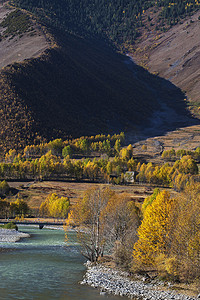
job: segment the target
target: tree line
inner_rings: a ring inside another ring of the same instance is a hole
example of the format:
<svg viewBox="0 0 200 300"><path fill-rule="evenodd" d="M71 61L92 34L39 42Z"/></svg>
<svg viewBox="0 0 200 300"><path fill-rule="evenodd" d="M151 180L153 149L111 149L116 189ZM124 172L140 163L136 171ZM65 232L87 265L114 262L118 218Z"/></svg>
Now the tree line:
<svg viewBox="0 0 200 300"><path fill-rule="evenodd" d="M94 137L84 137L77 139L64 141L57 139L45 144L34 145L25 147L21 154L14 149L5 154L4 161L0 163L0 178L4 179L27 180L36 180L59 179L82 181L102 182L103 183L125 184L129 182L127 171L132 173L135 182L142 183L147 183L159 186L165 186L172 187L178 191L183 190L187 183L193 180L193 175L198 175L198 166L199 152L198 148L194 151L179 150L175 153L174 149L163 152L162 158L169 161L163 164L147 163L134 157L132 144L126 147L122 147L125 138L123 133L118 135L110 136L101 135Z"/></svg>
<svg viewBox="0 0 200 300"><path fill-rule="evenodd" d="M182 149L180 149L176 151L172 148L173 149L163 151L162 156L163 159L166 160L171 161L175 161L176 159L180 159L184 156L186 155L190 155L196 162L199 162L200 160L200 147L197 147L194 151Z"/></svg>
<svg viewBox="0 0 200 300"><path fill-rule="evenodd" d="M50 151L53 155L62 157L63 158L69 156L70 158L77 155L89 155L93 153L100 154L106 153L109 156L114 156L115 152L114 150L118 151L124 144L125 140L125 136L123 132L119 134L109 135L100 134L95 136L83 136L79 138L64 140L59 138L51 141L47 143L43 143L31 145L26 146L20 153L15 149L10 149L4 156L3 160L10 163L15 162L19 160L27 160L33 158L38 158L46 154Z"/></svg>

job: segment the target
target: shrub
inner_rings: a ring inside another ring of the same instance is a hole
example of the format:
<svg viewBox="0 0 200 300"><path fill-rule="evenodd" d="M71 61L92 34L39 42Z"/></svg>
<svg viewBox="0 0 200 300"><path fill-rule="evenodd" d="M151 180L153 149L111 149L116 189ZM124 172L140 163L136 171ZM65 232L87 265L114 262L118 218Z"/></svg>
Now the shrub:
<svg viewBox="0 0 200 300"><path fill-rule="evenodd" d="M3 228L8 229L13 229L18 230L18 227L15 223L11 222L7 224L5 224L4 223Z"/></svg>

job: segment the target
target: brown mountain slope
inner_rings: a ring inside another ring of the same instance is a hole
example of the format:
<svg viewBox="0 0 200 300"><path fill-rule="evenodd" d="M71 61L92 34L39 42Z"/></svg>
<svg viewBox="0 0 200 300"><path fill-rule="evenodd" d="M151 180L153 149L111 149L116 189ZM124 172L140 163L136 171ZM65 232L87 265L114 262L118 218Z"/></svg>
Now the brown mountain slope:
<svg viewBox="0 0 200 300"><path fill-rule="evenodd" d="M14 62L19 62L32 57L36 57L40 55L43 51L50 47L50 42L39 24L36 23L29 15L15 9L8 6L4 3L5 4L0 4L0 69Z"/></svg>
<svg viewBox="0 0 200 300"><path fill-rule="evenodd" d="M138 63L146 66L150 72L155 73L162 77L166 78L186 92L189 101L200 102L200 28L200 19L199 21L200 12L195 14L195 15L170 29L165 33L157 31L150 31L143 36L136 46L137 50L132 55L133 59Z"/></svg>

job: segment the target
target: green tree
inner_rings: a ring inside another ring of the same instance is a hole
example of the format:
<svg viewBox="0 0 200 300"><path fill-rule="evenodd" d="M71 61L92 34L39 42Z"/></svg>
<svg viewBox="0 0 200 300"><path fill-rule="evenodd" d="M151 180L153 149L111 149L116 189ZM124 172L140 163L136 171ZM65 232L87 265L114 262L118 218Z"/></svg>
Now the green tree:
<svg viewBox="0 0 200 300"><path fill-rule="evenodd" d="M73 152L71 147L70 146L70 145L66 146L65 146L62 151L62 155L65 159L66 156L70 156L68 157L71 158Z"/></svg>

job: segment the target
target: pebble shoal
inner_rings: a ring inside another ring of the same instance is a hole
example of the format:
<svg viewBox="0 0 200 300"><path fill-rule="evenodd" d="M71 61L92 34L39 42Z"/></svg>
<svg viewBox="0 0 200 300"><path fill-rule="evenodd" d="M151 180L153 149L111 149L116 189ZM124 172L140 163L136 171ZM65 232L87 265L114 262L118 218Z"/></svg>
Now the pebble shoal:
<svg viewBox="0 0 200 300"><path fill-rule="evenodd" d="M112 294L120 296L124 296L128 297L132 299L143 300L189 300L200 299L200 295L196 298L181 294L178 294L170 290L166 290L162 289L162 283L147 283L140 280L133 281L128 277L128 273L120 271L105 267L99 264L95 265L88 262L86 263L87 269L86 273L83 279L80 283L89 285L95 288L99 288L102 295L108 294Z"/></svg>

